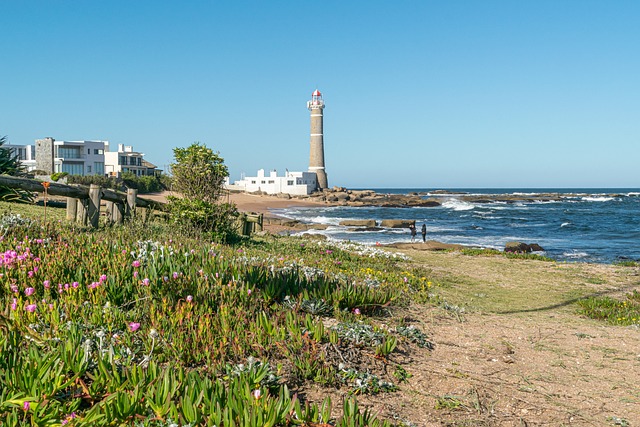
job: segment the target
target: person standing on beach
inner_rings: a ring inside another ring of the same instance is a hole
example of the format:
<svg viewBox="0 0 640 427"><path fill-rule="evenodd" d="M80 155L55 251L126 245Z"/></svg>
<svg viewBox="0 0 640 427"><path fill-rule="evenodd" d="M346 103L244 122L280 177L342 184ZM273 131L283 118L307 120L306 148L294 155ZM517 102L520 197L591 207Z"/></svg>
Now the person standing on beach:
<svg viewBox="0 0 640 427"><path fill-rule="evenodd" d="M415 242L415 239L417 231L415 225L416 224L410 224L409 227L411 235L411 242Z"/></svg>
<svg viewBox="0 0 640 427"><path fill-rule="evenodd" d="M422 237L423 239L423 243L426 243L426 236L427 232L426 228L426 224L423 224L421 230Z"/></svg>

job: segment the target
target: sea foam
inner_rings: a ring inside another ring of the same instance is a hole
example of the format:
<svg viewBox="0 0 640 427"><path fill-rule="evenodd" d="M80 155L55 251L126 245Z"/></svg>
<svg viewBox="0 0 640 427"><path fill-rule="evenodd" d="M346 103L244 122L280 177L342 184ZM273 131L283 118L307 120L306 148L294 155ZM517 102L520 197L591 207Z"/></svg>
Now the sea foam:
<svg viewBox="0 0 640 427"><path fill-rule="evenodd" d="M447 200L442 203L442 207L452 209L456 211L460 211L471 210L475 208L475 205L474 205L470 203L459 200L453 199L449 199L451 200Z"/></svg>

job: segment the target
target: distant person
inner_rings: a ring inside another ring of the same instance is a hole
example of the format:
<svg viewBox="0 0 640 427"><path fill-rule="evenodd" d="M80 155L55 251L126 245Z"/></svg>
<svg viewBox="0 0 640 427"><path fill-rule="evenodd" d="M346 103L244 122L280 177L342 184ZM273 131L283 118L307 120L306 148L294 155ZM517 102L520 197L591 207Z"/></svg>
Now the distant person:
<svg viewBox="0 0 640 427"><path fill-rule="evenodd" d="M415 239L417 232L416 228L414 224L410 224L409 229L410 229L411 237L411 242L415 242Z"/></svg>
<svg viewBox="0 0 640 427"><path fill-rule="evenodd" d="M426 243L426 236L427 232L426 228L426 224L423 224L421 230L422 237L423 239L423 243Z"/></svg>

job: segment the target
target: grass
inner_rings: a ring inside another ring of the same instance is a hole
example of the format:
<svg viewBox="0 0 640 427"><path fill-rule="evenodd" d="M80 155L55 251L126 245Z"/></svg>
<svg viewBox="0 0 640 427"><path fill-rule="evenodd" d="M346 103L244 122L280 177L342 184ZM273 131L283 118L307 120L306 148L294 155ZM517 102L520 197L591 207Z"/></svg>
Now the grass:
<svg viewBox="0 0 640 427"><path fill-rule="evenodd" d="M622 299L616 299L608 296L587 298L578 302L579 308L579 313L593 319L602 320L614 325L621 325L625 326L632 325L640 325L640 292L636 290L628 294Z"/></svg>

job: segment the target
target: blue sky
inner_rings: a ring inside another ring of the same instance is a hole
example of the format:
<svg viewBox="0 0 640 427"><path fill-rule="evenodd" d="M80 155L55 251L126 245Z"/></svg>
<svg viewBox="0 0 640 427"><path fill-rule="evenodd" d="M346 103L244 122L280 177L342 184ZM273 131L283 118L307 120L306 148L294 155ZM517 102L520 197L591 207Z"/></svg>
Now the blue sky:
<svg viewBox="0 0 640 427"><path fill-rule="evenodd" d="M17 145L47 136L62 140L101 139L132 146L161 168L172 162L172 149L200 141L224 156L233 180L260 169L307 170L309 153L309 114L305 105L314 89L322 91L325 101L325 153L329 184L355 188L404 187L437 188L472 187L640 187L640 25L640 1L555 0L551 1L188 1L59 1L0 0L0 133Z"/></svg>

